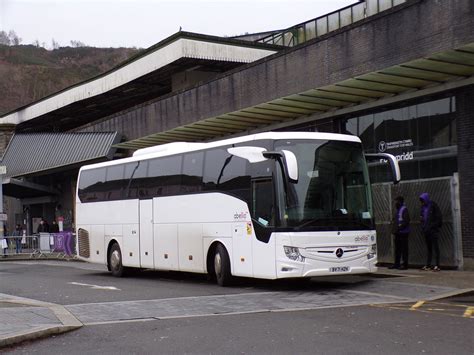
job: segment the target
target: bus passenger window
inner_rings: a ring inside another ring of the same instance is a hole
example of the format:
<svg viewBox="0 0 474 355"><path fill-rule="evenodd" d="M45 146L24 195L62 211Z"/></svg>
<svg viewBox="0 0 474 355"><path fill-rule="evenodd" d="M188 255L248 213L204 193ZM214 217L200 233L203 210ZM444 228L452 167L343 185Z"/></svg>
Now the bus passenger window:
<svg viewBox="0 0 474 355"><path fill-rule="evenodd" d="M181 178L181 193L187 193L200 192L203 188L203 174L204 152L194 152L196 153L185 154L183 160L183 168Z"/></svg>
<svg viewBox="0 0 474 355"><path fill-rule="evenodd" d="M262 225L266 227L275 225L275 212L273 202L273 188L272 179L257 179L252 181L252 206L251 210L252 218L257 221Z"/></svg>
<svg viewBox="0 0 474 355"><path fill-rule="evenodd" d="M105 182L106 172L106 168L97 168L95 169L85 170L81 172L80 180L79 185L79 197L82 202L103 201L105 197L104 195L102 186L103 186Z"/></svg>

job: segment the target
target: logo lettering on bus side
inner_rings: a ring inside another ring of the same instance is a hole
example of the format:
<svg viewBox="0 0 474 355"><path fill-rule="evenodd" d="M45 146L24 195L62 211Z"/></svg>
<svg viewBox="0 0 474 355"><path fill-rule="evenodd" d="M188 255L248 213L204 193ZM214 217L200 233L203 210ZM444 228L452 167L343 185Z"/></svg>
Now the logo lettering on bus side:
<svg viewBox="0 0 474 355"><path fill-rule="evenodd" d="M247 220L247 213L245 212L241 212L239 213L235 213L234 216L234 220Z"/></svg>
<svg viewBox="0 0 474 355"><path fill-rule="evenodd" d="M368 236L359 236L355 237L355 242L367 242L369 238Z"/></svg>

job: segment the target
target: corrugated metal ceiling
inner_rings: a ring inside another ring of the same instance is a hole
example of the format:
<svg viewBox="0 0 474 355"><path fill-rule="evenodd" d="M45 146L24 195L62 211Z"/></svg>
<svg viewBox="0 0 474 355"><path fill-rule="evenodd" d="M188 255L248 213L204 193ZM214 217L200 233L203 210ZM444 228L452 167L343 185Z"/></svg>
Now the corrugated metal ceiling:
<svg viewBox="0 0 474 355"><path fill-rule="evenodd" d="M470 44L457 49L435 54L429 57L415 60L378 71L369 73L330 85L279 98L271 101L215 117L208 118L197 122L114 145L118 148L137 149L177 141L206 141L228 135L236 134L250 130L296 119L302 117L361 104L405 93L413 92L453 81L467 78L474 75L474 44Z"/></svg>
<svg viewBox="0 0 474 355"><path fill-rule="evenodd" d="M119 142L120 138L116 132L108 132L104 133L46 133L24 134L17 134L13 136L4 154L1 164L6 166L7 170L6 178L26 175L52 169L102 158L112 158L111 154L114 152L112 145Z"/></svg>

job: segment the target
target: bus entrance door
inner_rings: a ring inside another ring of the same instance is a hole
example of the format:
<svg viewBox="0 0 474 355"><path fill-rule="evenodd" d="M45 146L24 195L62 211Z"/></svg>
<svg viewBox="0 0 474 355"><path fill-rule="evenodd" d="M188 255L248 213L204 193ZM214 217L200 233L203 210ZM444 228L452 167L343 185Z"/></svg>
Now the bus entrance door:
<svg viewBox="0 0 474 355"><path fill-rule="evenodd" d="M237 224L233 224L232 228L233 252L233 256L234 260L233 264L234 268L234 274L240 276L251 277L253 276L252 253L252 225L249 221Z"/></svg>
<svg viewBox="0 0 474 355"><path fill-rule="evenodd" d="M154 248L153 233L153 202L150 198L146 200L140 200L139 210L140 230L139 237L140 243L140 266L143 268L154 268L154 259L153 252Z"/></svg>

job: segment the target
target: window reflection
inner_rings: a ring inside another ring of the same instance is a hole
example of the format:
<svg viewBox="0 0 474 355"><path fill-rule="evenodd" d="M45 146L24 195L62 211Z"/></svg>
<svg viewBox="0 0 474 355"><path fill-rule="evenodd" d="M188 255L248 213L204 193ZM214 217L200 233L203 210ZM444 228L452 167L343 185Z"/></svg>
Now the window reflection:
<svg viewBox="0 0 474 355"><path fill-rule="evenodd" d="M400 158L400 167L404 180L427 177L446 176L452 175L457 170L456 149L449 148L448 157L440 155L440 148L449 147L455 147L457 143L455 112L456 108L455 97L451 97L385 111L348 119L345 126L346 133L357 135L361 138L365 151L369 153L374 152L384 152L394 154ZM386 168L372 166L371 171L372 181L388 181L390 178ZM428 160L435 160L429 164Z"/></svg>

